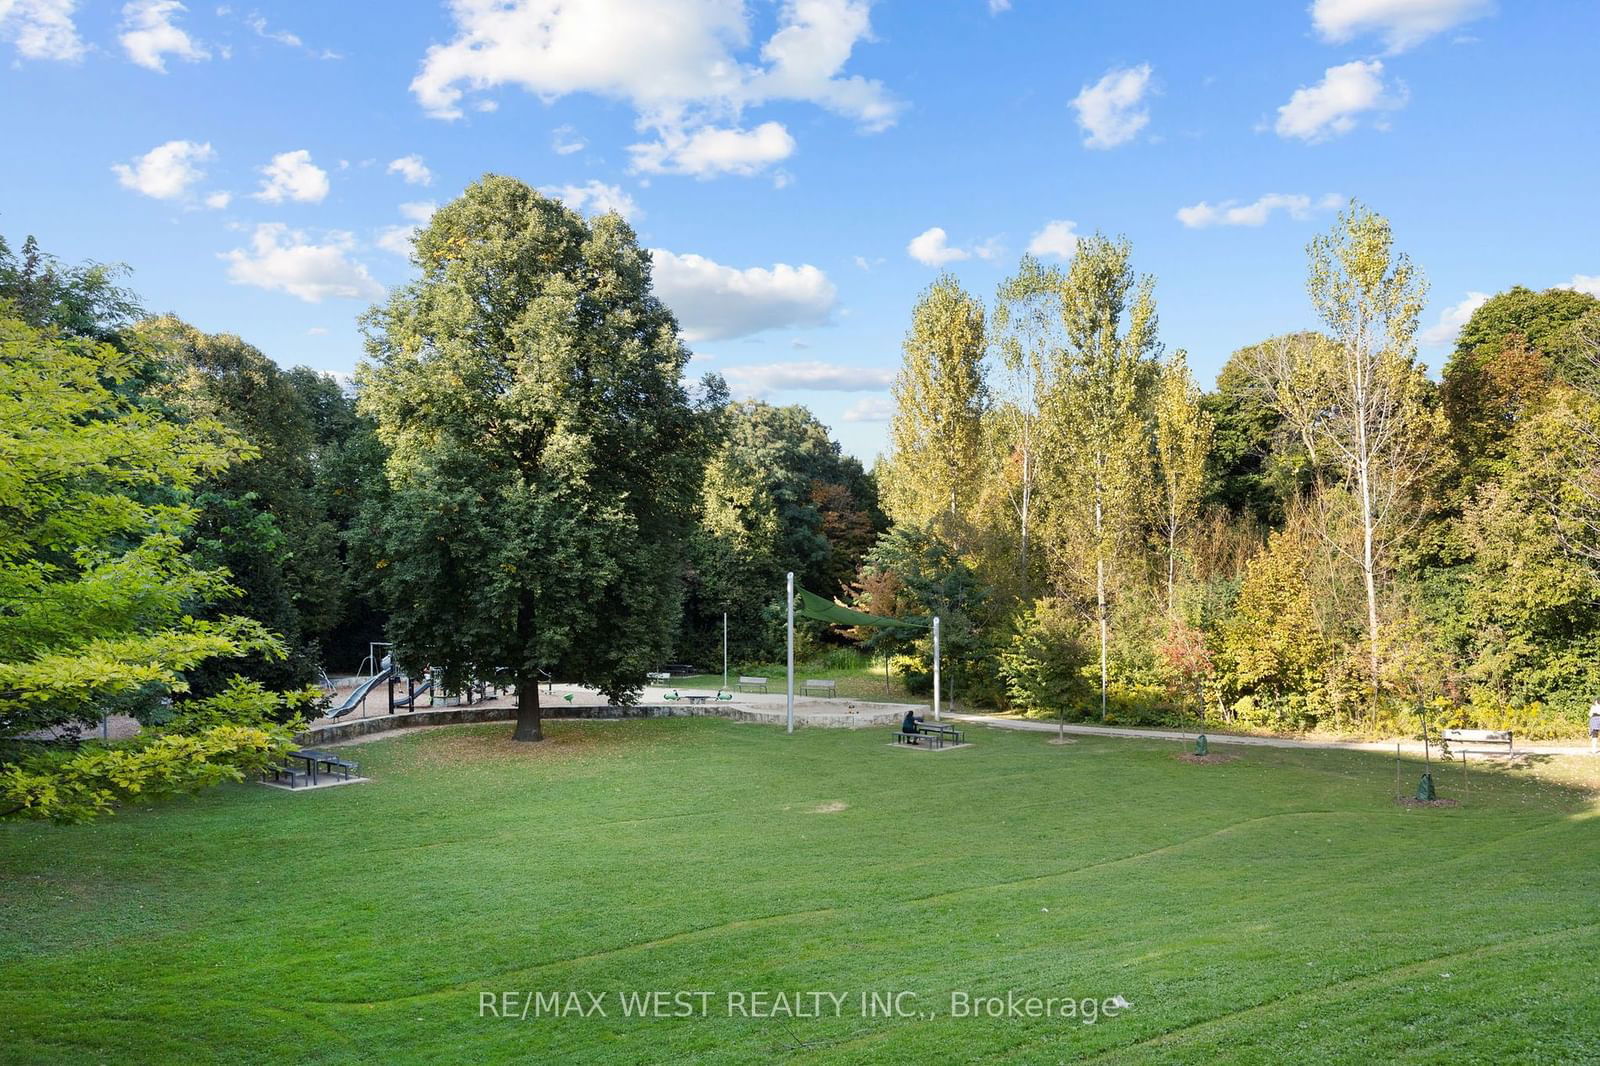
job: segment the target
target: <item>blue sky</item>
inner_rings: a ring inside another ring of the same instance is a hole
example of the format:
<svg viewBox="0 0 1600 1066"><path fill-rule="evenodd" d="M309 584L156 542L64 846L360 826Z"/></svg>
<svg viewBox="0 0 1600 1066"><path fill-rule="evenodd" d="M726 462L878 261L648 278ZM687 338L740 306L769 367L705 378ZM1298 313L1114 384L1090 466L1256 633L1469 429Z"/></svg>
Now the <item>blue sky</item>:
<svg viewBox="0 0 1600 1066"><path fill-rule="evenodd" d="M945 268L987 301L1024 249L1068 255L1075 235L1101 230L1131 238L1137 269L1154 275L1164 343L1185 349L1206 385L1233 349L1312 322L1304 290L1304 245L1351 195L1383 212L1432 285L1421 354L1436 367L1471 301L1514 284L1600 289L1600 142L1595 138L1600 6L1587 0L1317 0L1313 3L1071 0L467 0L359 5L0 0L0 231L15 243L29 232L62 258L128 262L148 307L174 311L205 330L238 332L281 363L348 373L361 355L358 314L412 271L403 255L409 227L484 172L503 172L560 193L585 211L621 206L657 257L657 288L678 313L700 369L720 369L739 393L808 405L868 463L885 442L888 383L916 293Z"/></svg>

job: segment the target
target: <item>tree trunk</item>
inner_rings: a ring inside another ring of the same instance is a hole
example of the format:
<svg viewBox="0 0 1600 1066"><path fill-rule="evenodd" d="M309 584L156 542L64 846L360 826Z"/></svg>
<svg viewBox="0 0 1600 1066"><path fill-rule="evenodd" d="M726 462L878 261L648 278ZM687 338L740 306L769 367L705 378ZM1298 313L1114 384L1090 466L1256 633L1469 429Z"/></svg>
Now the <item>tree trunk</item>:
<svg viewBox="0 0 1600 1066"><path fill-rule="evenodd" d="M1097 613L1100 639L1101 706L1102 722L1107 719L1108 689L1108 627L1103 524L1103 505L1100 490L1097 484L1095 508Z"/></svg>
<svg viewBox="0 0 1600 1066"><path fill-rule="evenodd" d="M537 674L519 675L516 682L517 688L516 722L513 737L514 741L543 741L541 713L539 699Z"/></svg>
<svg viewBox="0 0 1600 1066"><path fill-rule="evenodd" d="M1379 619L1376 583L1373 521L1371 511L1369 481L1363 468L1360 484L1363 528L1363 574L1367 603L1370 666L1373 703L1373 713L1376 714L1380 685L1379 641Z"/></svg>
<svg viewBox="0 0 1600 1066"><path fill-rule="evenodd" d="M512 738L516 741L539 741L543 739L538 689L539 672L537 663L529 661L534 655L534 623L536 604L532 592L524 589L519 599L517 621L517 636L522 659L516 677L517 701L515 730Z"/></svg>
<svg viewBox="0 0 1600 1066"><path fill-rule="evenodd" d="M1175 617L1175 545L1177 524L1175 518L1169 519L1168 532L1167 575L1167 606L1169 618Z"/></svg>

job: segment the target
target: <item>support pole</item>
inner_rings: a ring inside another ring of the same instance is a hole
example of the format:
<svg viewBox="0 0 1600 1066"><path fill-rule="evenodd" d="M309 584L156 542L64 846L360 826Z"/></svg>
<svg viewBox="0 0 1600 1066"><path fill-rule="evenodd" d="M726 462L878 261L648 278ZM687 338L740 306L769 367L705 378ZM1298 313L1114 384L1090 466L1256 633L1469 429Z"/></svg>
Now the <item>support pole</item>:
<svg viewBox="0 0 1600 1066"><path fill-rule="evenodd" d="M723 657L724 663L722 688L725 692L728 688L729 671L728 664L728 617L727 612L723 612Z"/></svg>
<svg viewBox="0 0 1600 1066"><path fill-rule="evenodd" d="M787 647L786 712L787 732L792 734L794 726L794 574L790 571L787 575Z"/></svg>
<svg viewBox="0 0 1600 1066"><path fill-rule="evenodd" d="M935 616L932 623L933 643L933 703L934 717L936 721L940 721L940 618Z"/></svg>

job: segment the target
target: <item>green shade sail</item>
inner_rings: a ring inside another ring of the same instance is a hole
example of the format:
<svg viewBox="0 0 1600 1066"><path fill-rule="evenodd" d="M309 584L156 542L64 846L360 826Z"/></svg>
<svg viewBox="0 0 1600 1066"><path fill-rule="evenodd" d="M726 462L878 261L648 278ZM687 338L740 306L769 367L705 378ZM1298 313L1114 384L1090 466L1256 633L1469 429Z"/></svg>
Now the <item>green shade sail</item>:
<svg viewBox="0 0 1600 1066"><path fill-rule="evenodd" d="M932 623L924 617L903 617L899 618L875 615L847 608L803 589L796 589L802 605L799 612L802 616L833 624L904 629L929 629Z"/></svg>

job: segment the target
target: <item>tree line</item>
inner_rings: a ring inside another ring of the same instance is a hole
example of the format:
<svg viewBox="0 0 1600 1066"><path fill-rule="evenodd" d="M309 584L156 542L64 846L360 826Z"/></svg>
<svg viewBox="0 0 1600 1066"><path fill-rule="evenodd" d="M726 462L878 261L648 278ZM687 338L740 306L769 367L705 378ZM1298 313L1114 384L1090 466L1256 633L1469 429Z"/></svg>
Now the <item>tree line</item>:
<svg viewBox="0 0 1600 1066"><path fill-rule="evenodd" d="M90 814L134 793L245 773L319 706L318 672L353 669L369 640L388 639L406 670L431 669L443 689L491 679L517 687L519 739L542 736L537 680L555 675L627 702L664 661L715 662L726 614L734 662L775 660L782 646L782 577L875 614L943 616L947 676L957 699L1034 714L1154 722L1203 718L1274 728L1402 729L1424 704L1458 720L1548 734L1571 729L1597 683L1595 591L1600 563L1600 301L1575 291L1510 289L1478 308L1436 382L1418 364L1414 341L1424 284L1380 216L1355 203L1308 251L1308 289L1317 325L1236 351L1208 393L1160 337L1154 279L1137 275L1127 241L1091 236L1064 267L1025 257L987 304L944 275L911 309L887 452L869 472L804 408L735 401L715 374L690 383L676 321L651 290L649 257L620 216L584 217L514 179L489 175L439 211L414 240L415 277L362 318L367 350L352 387L305 368L284 369L243 339L146 312L117 267L63 264L28 242L0 247L0 783L6 812ZM880 659L913 693L928 688L931 647L897 629L850 631L808 623L801 646L849 645ZM147 727L121 764L72 743L106 712L129 713Z"/></svg>
<svg viewBox="0 0 1600 1066"><path fill-rule="evenodd" d="M967 690L977 700L1036 713L1156 723L1204 719L1278 729L1410 730L1425 709L1440 721L1550 735L1573 732L1600 689L1596 426L1600 426L1600 300L1577 291L1512 289L1487 300L1464 327L1437 381L1418 362L1415 337L1426 285L1380 215L1355 202L1307 250L1307 289L1316 322L1232 353L1209 393L1192 380L1185 352L1160 342L1154 279L1136 274L1129 243L1097 235L1082 241L1065 268L1025 258L988 305L944 275L919 297L906 338L888 454L877 470L893 535L910 528L941 542L969 569L983 605L973 616ZM856 602L871 608L881 595L861 580Z"/></svg>

